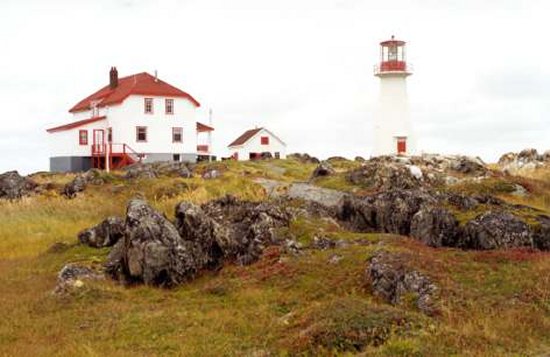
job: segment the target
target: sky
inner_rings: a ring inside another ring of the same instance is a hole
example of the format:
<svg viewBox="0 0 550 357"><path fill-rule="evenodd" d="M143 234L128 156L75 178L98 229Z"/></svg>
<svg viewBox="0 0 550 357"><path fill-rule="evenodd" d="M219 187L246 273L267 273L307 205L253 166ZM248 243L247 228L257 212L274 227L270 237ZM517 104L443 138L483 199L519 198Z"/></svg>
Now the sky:
<svg viewBox="0 0 550 357"><path fill-rule="evenodd" d="M407 79L411 118L421 152L474 155L493 163L503 153L531 147L544 151L550 148L550 47L548 43L550 0L397 0L387 1L353 0L124 0L62 1L0 0L0 134L0 172L14 169L27 173L48 169L48 138L45 129L72 121L68 109L80 100L108 83L108 70L116 65L120 76L157 70L159 78L193 95L203 105L198 117L206 122L209 107L213 111L214 149L219 156L227 156L226 145L247 129L264 125L286 141L288 152L307 152L322 158L337 155L352 158L357 155L369 157L373 143L373 115L378 93L379 79L372 74L379 55L379 42L394 36L407 42L407 58L415 73Z"/></svg>

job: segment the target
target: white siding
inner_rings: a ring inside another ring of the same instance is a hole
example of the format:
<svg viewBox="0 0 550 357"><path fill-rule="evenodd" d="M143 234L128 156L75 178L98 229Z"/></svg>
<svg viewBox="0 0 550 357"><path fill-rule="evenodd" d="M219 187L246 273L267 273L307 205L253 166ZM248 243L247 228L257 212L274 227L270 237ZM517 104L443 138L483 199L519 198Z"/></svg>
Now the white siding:
<svg viewBox="0 0 550 357"><path fill-rule="evenodd" d="M232 155L237 152L239 161L245 160L249 160L250 153L257 153L270 152L274 157L276 152L279 152L281 160L286 158L286 146L279 140L273 135L270 132L263 129L252 138L247 141L244 145L239 146L229 147L230 155ZM265 136L269 137L269 145L261 145L261 137Z"/></svg>
<svg viewBox="0 0 550 357"><path fill-rule="evenodd" d="M112 127L113 135L113 143L125 143L138 152L149 153L196 153L196 123L195 114L196 108L189 100L182 98L169 98L174 100L174 114L169 115L165 114L165 97L157 97L132 95L126 99L122 105L110 107L106 125ZM183 143L172 143L172 131L172 127L183 127ZM147 142L136 142L136 128L139 126L147 127ZM144 98L153 98L153 114L145 114L144 107Z"/></svg>
<svg viewBox="0 0 550 357"><path fill-rule="evenodd" d="M65 156L91 156L91 146L93 142L93 129L104 129L106 124L106 120L103 120L96 122L68 130L50 133L48 134L50 147L50 157ZM88 145L79 145L79 130L87 130L88 134Z"/></svg>

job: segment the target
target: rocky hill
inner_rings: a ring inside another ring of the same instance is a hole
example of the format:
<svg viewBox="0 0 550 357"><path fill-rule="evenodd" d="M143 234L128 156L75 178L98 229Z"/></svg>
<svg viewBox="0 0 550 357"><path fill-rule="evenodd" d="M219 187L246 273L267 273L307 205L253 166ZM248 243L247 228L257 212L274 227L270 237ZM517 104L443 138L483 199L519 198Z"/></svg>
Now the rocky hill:
<svg viewBox="0 0 550 357"><path fill-rule="evenodd" d="M323 162L306 154L291 155L288 160L265 160L254 162L222 162L194 165L174 163L138 164L119 172L107 173L94 170L78 175L39 173L23 177L12 171L0 175L0 277L4 292L0 308L4 319L0 326L0 353L8 355L160 355L221 356L330 355L341 354L387 356L468 356L543 355L550 352L550 177L550 164L544 155L527 151L503 156L497 165L487 165L477 157L432 155L347 160L336 156ZM537 162L525 172L525 162Z"/></svg>

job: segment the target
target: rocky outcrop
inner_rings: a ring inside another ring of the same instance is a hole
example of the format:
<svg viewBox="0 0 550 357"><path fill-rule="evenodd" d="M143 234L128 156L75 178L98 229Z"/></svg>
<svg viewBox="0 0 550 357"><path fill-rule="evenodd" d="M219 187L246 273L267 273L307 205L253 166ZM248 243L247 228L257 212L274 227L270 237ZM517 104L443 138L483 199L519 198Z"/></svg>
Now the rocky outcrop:
<svg viewBox="0 0 550 357"><path fill-rule="evenodd" d="M436 313L435 300L435 295L438 289L436 285L425 275L415 270L406 267L402 259L399 255L390 253L383 251L379 251L369 259L365 274L366 281L371 287L373 294L394 305L399 304L405 294L413 294L416 298L416 307L421 311L429 315Z"/></svg>
<svg viewBox="0 0 550 357"><path fill-rule="evenodd" d="M299 161L303 163L307 163L316 164L320 163L320 160L318 158L308 155L310 154L304 153L294 153L287 155L287 159L291 159Z"/></svg>
<svg viewBox="0 0 550 357"><path fill-rule="evenodd" d="M266 202L258 203L238 200L230 196L199 206L184 201L176 206L176 220L175 225L170 222L161 214L153 209L142 200L133 200L128 204L124 236L113 248L105 266L108 273L114 278L128 283L141 282L150 285L171 287L192 279L202 270L219 268L226 262L234 262L240 264L249 264L257 260L266 246L281 243L276 234L276 229L289 224L291 216L284 206Z"/></svg>
<svg viewBox="0 0 550 357"><path fill-rule="evenodd" d="M503 155L499 158L498 164L503 172L511 174L515 174L520 172L533 170L542 166L550 164L550 150L545 152L544 154L539 154L536 149L531 148L529 149L525 149L518 153L509 152Z"/></svg>
<svg viewBox="0 0 550 357"><path fill-rule="evenodd" d="M94 248L98 248L112 246L118 242L124 235L125 229L125 225L124 220L118 217L109 217L96 226L83 230L77 235L80 242Z"/></svg>
<svg viewBox="0 0 550 357"><path fill-rule="evenodd" d="M335 190L320 187L306 183L294 183L289 186L286 194L289 198L302 200L315 203L327 207L331 208L339 206L342 199L345 195L343 192Z"/></svg>
<svg viewBox="0 0 550 357"><path fill-rule="evenodd" d="M124 177L127 179L152 179L163 175L168 176L182 177L187 178L192 177L192 171L191 164L186 162L170 161L161 161L163 162L141 163L136 163L128 166L123 169L126 172Z"/></svg>
<svg viewBox="0 0 550 357"><path fill-rule="evenodd" d="M0 199L6 199L11 200L18 199L31 194L34 193L38 186L34 181L26 177L21 176L17 171L8 171L0 175Z"/></svg>
<svg viewBox="0 0 550 357"><path fill-rule="evenodd" d="M347 180L353 184L377 190L408 189L419 188L422 184L422 171L417 166L412 171L410 166L402 165L394 163L386 163L375 161L369 161L364 163L361 167L351 171L347 175Z"/></svg>
<svg viewBox="0 0 550 357"><path fill-rule="evenodd" d="M527 207L507 205L501 201L489 196L473 197L439 193L422 190L392 190L361 198L346 196L339 207L338 218L351 230L363 232L381 232L411 236L433 247L456 247L466 249L493 249L525 247L535 248L547 250L550 245L550 217L539 215L537 222L529 224L520 218L522 209ZM487 211L460 224L456 216L457 212L477 209L481 204Z"/></svg>
<svg viewBox="0 0 550 357"><path fill-rule="evenodd" d="M331 164L327 161L322 161L315 169L312 174L311 176L312 180L314 178L321 177L330 176L335 174L335 171Z"/></svg>
<svg viewBox="0 0 550 357"><path fill-rule="evenodd" d="M463 238L458 241L458 246L465 248L481 250L522 247L529 247L534 248L533 233L531 229L527 224L517 217L507 212L499 212L489 211L475 218L467 223L464 228Z"/></svg>
<svg viewBox="0 0 550 357"><path fill-rule="evenodd" d="M454 215L445 208L431 206L422 208L412 217L410 231L410 235L429 246L436 247L441 247L443 246L452 247L457 245L457 240L461 233L459 228L459 224Z"/></svg>

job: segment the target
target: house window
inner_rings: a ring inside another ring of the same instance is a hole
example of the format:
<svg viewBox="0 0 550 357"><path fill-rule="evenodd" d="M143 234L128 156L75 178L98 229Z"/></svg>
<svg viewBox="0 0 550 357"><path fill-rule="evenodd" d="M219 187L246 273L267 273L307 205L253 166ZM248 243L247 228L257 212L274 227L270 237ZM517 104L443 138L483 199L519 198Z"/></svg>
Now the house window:
<svg viewBox="0 0 550 357"><path fill-rule="evenodd" d="M88 131L86 130L79 130L79 144L82 145L87 145L88 143Z"/></svg>
<svg viewBox="0 0 550 357"><path fill-rule="evenodd" d="M143 127L139 126L140 127L136 127L136 142L146 142L147 140L147 127Z"/></svg>
<svg viewBox="0 0 550 357"><path fill-rule="evenodd" d="M107 131L107 141L108 143L112 143L112 128L108 128Z"/></svg>
<svg viewBox="0 0 550 357"><path fill-rule="evenodd" d="M180 159L180 154L173 154L173 161L178 161L179 163Z"/></svg>
<svg viewBox="0 0 550 357"><path fill-rule="evenodd" d="M261 139L261 145L269 145L269 137L265 136L262 136Z"/></svg>
<svg viewBox="0 0 550 357"><path fill-rule="evenodd" d="M181 143L182 141L183 132L183 128L179 127L173 127L172 130L172 142L175 143Z"/></svg>
<svg viewBox="0 0 550 357"><path fill-rule="evenodd" d="M280 152L275 152L274 155L275 159L280 159Z"/></svg>
<svg viewBox="0 0 550 357"><path fill-rule="evenodd" d="M174 100L172 99L166 99L165 102L165 113L169 115L174 114Z"/></svg>
<svg viewBox="0 0 550 357"><path fill-rule="evenodd" d="M144 112L147 114L153 114L153 98L144 98Z"/></svg>

